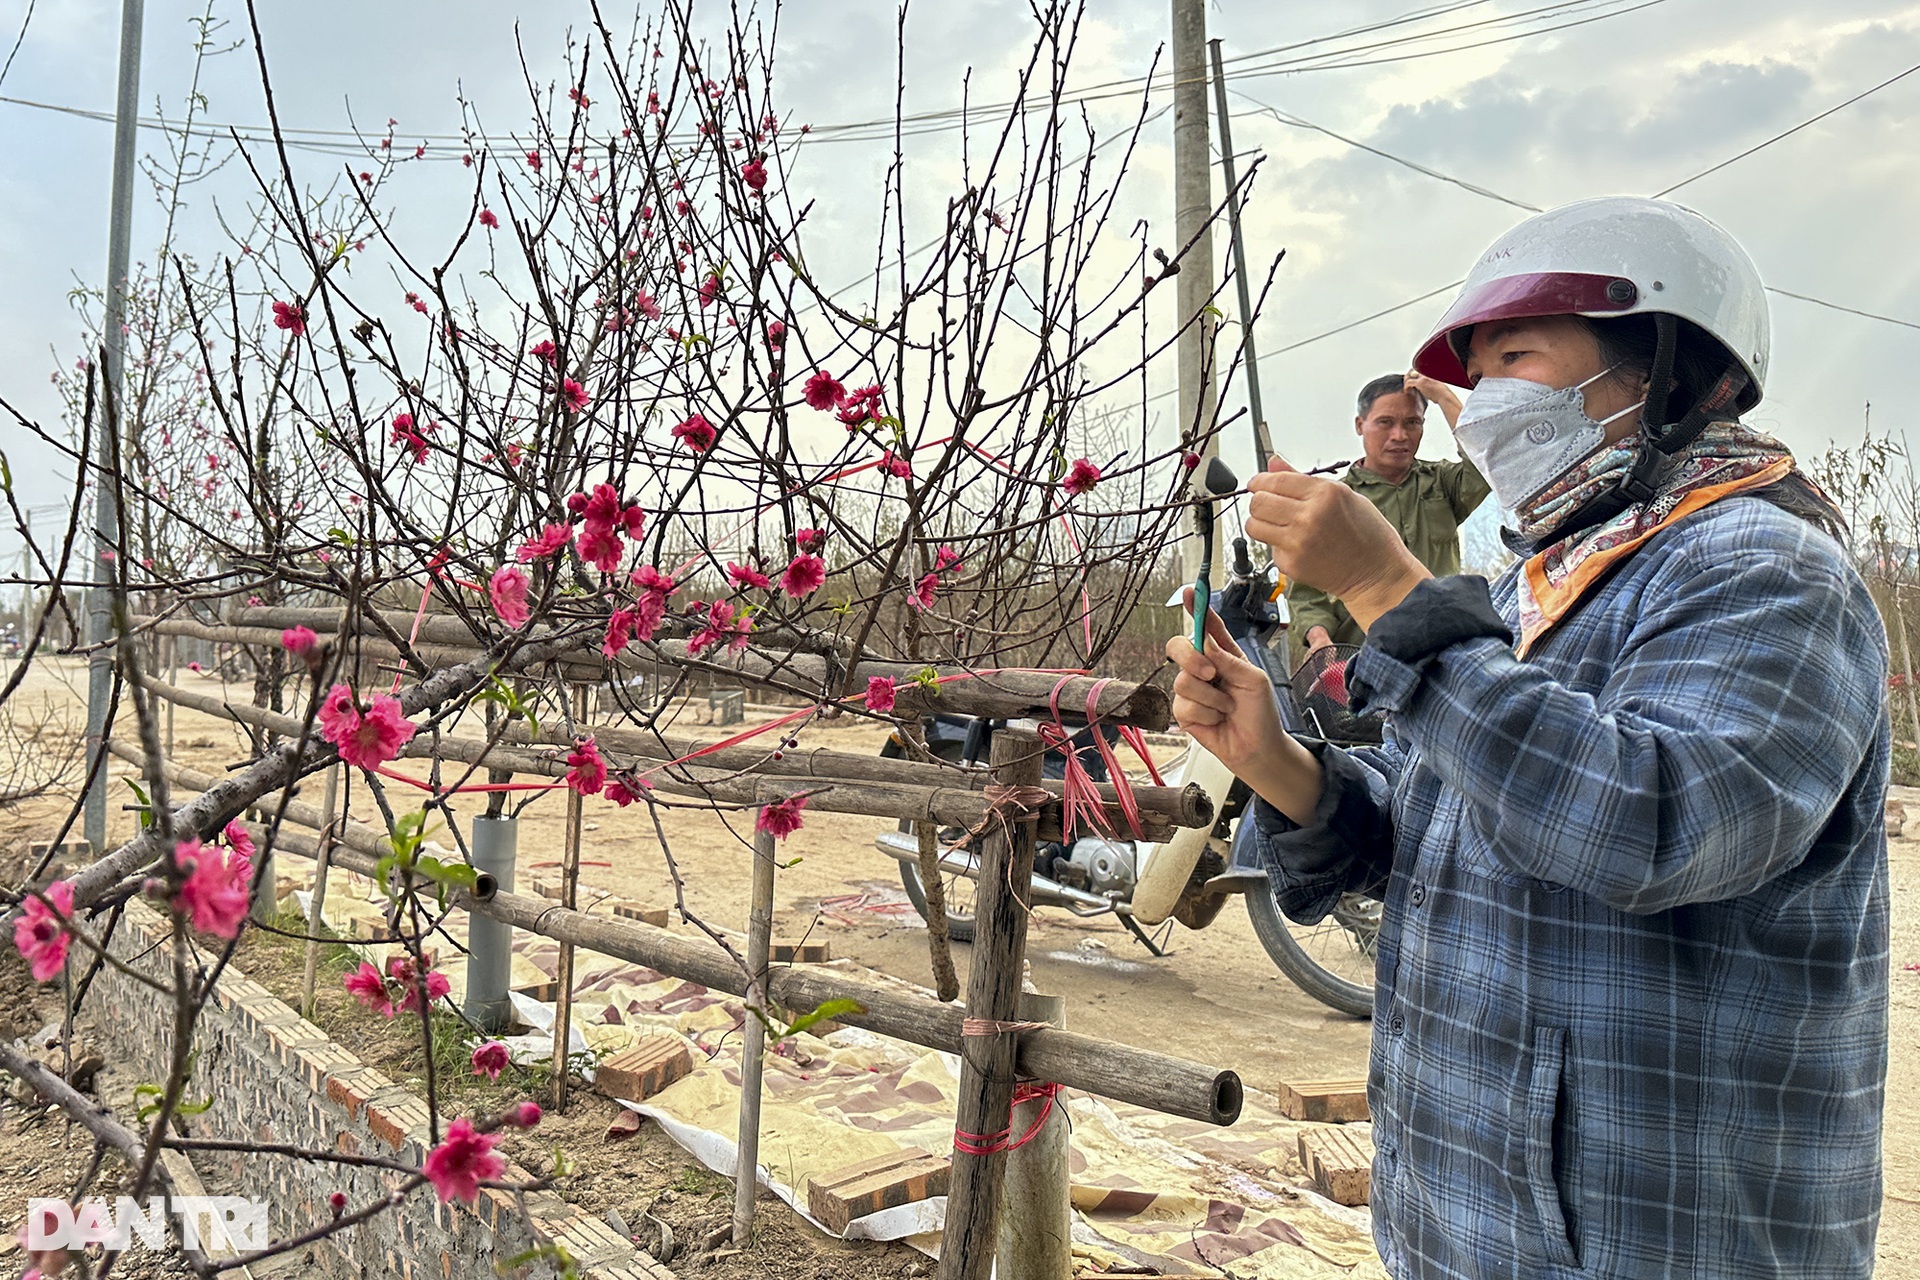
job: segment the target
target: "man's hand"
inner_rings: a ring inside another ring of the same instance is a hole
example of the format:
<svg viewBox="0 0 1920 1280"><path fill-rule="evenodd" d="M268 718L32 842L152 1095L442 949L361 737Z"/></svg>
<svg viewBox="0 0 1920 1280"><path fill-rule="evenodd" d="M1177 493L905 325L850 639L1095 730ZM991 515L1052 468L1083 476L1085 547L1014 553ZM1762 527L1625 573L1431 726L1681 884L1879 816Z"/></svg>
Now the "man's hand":
<svg viewBox="0 0 1920 1280"><path fill-rule="evenodd" d="M1208 612L1204 654L1194 649L1189 637L1175 637L1167 642L1166 653L1180 670L1173 685L1173 714L1181 726L1203 747L1244 778L1282 736L1273 686L1265 670L1246 658L1229 635L1217 613ZM1188 609L1193 607L1191 586L1184 593Z"/></svg>
<svg viewBox="0 0 1920 1280"><path fill-rule="evenodd" d="M1411 392L1416 392L1441 409L1450 430L1456 425L1462 408L1462 402L1450 386L1414 371L1405 374L1404 389Z"/></svg>
<svg viewBox="0 0 1920 1280"><path fill-rule="evenodd" d="M1420 580L1432 576L1406 546L1395 529L1366 498L1338 481L1301 474L1276 455L1267 471L1253 477L1248 486L1251 496L1245 532L1272 547L1274 563L1288 576L1339 598L1363 629L1400 602Z"/></svg>
<svg viewBox="0 0 1920 1280"><path fill-rule="evenodd" d="M1323 648L1331 647L1334 643L1328 631L1323 626L1315 625L1309 629L1306 636L1307 652L1311 653Z"/></svg>

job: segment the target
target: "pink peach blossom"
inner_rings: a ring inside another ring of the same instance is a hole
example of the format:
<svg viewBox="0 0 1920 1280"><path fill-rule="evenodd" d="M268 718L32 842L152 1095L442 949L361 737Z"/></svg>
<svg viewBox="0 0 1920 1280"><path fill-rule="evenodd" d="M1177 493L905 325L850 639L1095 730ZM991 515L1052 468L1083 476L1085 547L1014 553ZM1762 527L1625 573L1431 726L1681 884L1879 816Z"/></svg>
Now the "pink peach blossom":
<svg viewBox="0 0 1920 1280"><path fill-rule="evenodd" d="M584 412L592 401L589 394L579 382L569 378L562 381L562 396L572 411L576 413Z"/></svg>
<svg viewBox="0 0 1920 1280"><path fill-rule="evenodd" d="M505 1161L492 1150L498 1139L498 1135L476 1133L467 1119L454 1120L449 1127L444 1141L427 1156L422 1171L432 1185L439 1200L444 1203L457 1199L470 1204L476 1201L480 1182L498 1180L505 1173Z"/></svg>
<svg viewBox="0 0 1920 1280"><path fill-rule="evenodd" d="M705 625L695 632L688 640L688 654L696 658L703 652L727 639L733 628L735 613L733 605L728 601L716 599L706 607ZM694 613L699 610L698 602L694 602Z"/></svg>
<svg viewBox="0 0 1920 1280"><path fill-rule="evenodd" d="M557 367L558 361L558 350L555 344L549 339L544 339L529 349L529 353L541 359L551 366Z"/></svg>
<svg viewBox="0 0 1920 1280"><path fill-rule="evenodd" d="M303 657L314 651L318 644L318 635L311 629L302 624L282 630L281 645L287 652Z"/></svg>
<svg viewBox="0 0 1920 1280"><path fill-rule="evenodd" d="M632 609L616 609L610 614L601 649L603 656L611 659L624 650L631 642L638 618L637 612Z"/></svg>
<svg viewBox="0 0 1920 1280"><path fill-rule="evenodd" d="M571 541L574 531L570 524L560 523L548 523L540 537L524 542L515 555L521 563L544 559L556 553Z"/></svg>
<svg viewBox="0 0 1920 1280"><path fill-rule="evenodd" d="M764 190L768 177L766 166L763 157L754 157L741 166L740 173L743 182L751 189L757 192Z"/></svg>
<svg viewBox="0 0 1920 1280"><path fill-rule="evenodd" d="M35 982L49 981L62 970L72 936L62 928L61 922L70 917L73 909L73 886L69 879L50 884L44 892L46 901L38 894L29 894L23 902L22 913L12 924L15 947L29 966Z"/></svg>
<svg viewBox="0 0 1920 1280"><path fill-rule="evenodd" d="M510 1056L506 1044L496 1040L490 1040L476 1047L470 1057L474 1075L484 1075L491 1081L497 1081L500 1073L510 1065Z"/></svg>
<svg viewBox="0 0 1920 1280"><path fill-rule="evenodd" d="M230 939L236 936L248 910L250 866L245 859L229 857L216 846L204 846L197 839L180 843L175 850L176 865L187 877L178 890L178 902L195 930Z"/></svg>
<svg viewBox="0 0 1920 1280"><path fill-rule="evenodd" d="M651 784L643 778L635 777L622 777L609 780L604 789L603 795L618 806L624 808L635 802L644 790L651 790Z"/></svg>
<svg viewBox="0 0 1920 1280"><path fill-rule="evenodd" d="M939 585L938 574L930 572L922 577L914 587L909 597L910 604L924 611L932 608Z"/></svg>
<svg viewBox="0 0 1920 1280"><path fill-rule="evenodd" d="M804 383L803 393L805 401L812 408L823 411L834 409L844 400L846 393L844 385L825 370L818 370Z"/></svg>
<svg viewBox="0 0 1920 1280"><path fill-rule="evenodd" d="M800 829L803 823L801 814L806 805L807 796L797 795L786 800L763 806L756 820L755 831L771 833L776 839L783 839Z"/></svg>
<svg viewBox="0 0 1920 1280"><path fill-rule="evenodd" d="M497 216L489 209L483 208L478 215L479 224L489 229L496 229L499 224Z"/></svg>
<svg viewBox="0 0 1920 1280"><path fill-rule="evenodd" d="M1091 491L1101 479L1101 469L1084 457L1074 461L1062 483L1063 489L1070 495L1079 496Z"/></svg>
<svg viewBox="0 0 1920 1280"><path fill-rule="evenodd" d="M352 766L373 769L398 755L401 747L415 735L418 727L405 718L398 701L390 696L376 695L366 711L360 711L346 686L336 684L321 712L323 737L337 747L342 761Z"/></svg>
<svg viewBox="0 0 1920 1280"><path fill-rule="evenodd" d="M767 589L771 587L771 580L767 574L754 566L729 561L727 565L727 576L738 587L749 589Z"/></svg>
<svg viewBox="0 0 1920 1280"><path fill-rule="evenodd" d="M307 317L301 303L276 301L272 304L273 322L277 328L288 331L295 338L304 335L307 325Z"/></svg>
<svg viewBox="0 0 1920 1280"><path fill-rule="evenodd" d="M671 430L672 437L682 441L694 454L704 453L711 449L717 438L717 431L702 414L694 413Z"/></svg>
<svg viewBox="0 0 1920 1280"><path fill-rule="evenodd" d="M584 796L600 793L607 776L607 766L590 735L578 741L574 750L565 758L569 768L565 781L570 788Z"/></svg>
<svg viewBox="0 0 1920 1280"><path fill-rule="evenodd" d="M489 599L495 613L506 626L517 628L525 624L530 616L528 597L530 586L528 575L520 569L503 566L492 574L488 589Z"/></svg>
<svg viewBox="0 0 1920 1280"><path fill-rule="evenodd" d="M865 708L878 714L893 710L896 704L896 690L895 681L888 677L870 677L864 700Z"/></svg>
<svg viewBox="0 0 1920 1280"><path fill-rule="evenodd" d="M766 328L766 342L769 347L777 349L783 347L787 331L787 327L783 322L776 320L769 323Z"/></svg>
<svg viewBox="0 0 1920 1280"><path fill-rule="evenodd" d="M809 527L798 530L795 536L796 547L800 552L817 553L824 549L827 536L825 530Z"/></svg>
<svg viewBox="0 0 1920 1280"><path fill-rule="evenodd" d="M387 990L385 979L371 963L362 962L357 970L346 975L343 982L345 989L369 1009L391 1018L394 1012Z"/></svg>
<svg viewBox="0 0 1920 1280"><path fill-rule="evenodd" d="M910 462L903 457L895 455L890 449L883 453L879 468L888 475L899 478L906 478L912 476L912 468Z"/></svg>
<svg viewBox="0 0 1920 1280"><path fill-rule="evenodd" d="M821 557L808 553L802 553L795 556L780 576L780 587L789 596L797 599L812 593L824 584L826 577L826 565Z"/></svg>
<svg viewBox="0 0 1920 1280"><path fill-rule="evenodd" d="M251 834L238 818L226 824L222 833L222 837L231 851L233 856L249 863L256 855L257 851Z"/></svg>

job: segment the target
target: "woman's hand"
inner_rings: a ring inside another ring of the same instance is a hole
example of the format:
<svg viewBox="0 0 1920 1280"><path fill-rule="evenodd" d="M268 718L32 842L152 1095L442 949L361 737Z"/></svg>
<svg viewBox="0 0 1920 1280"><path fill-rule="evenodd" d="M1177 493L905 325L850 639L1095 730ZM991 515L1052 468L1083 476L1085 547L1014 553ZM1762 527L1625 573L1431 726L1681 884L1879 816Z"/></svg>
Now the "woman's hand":
<svg viewBox="0 0 1920 1280"><path fill-rule="evenodd" d="M1363 629L1398 604L1420 580L1431 576L1388 521L1365 497L1338 481L1301 474L1276 455L1267 470L1251 479L1247 534L1269 545L1281 573L1339 598Z"/></svg>
<svg viewBox="0 0 1920 1280"><path fill-rule="evenodd" d="M1243 778L1251 764L1272 751L1283 735L1276 705L1273 685L1266 671L1246 658L1230 636L1217 613L1209 611L1206 621L1206 652L1195 651L1188 635L1168 640L1166 652L1179 671L1173 686L1173 715L1198 744ZM1191 586L1183 596L1189 610L1194 605Z"/></svg>
<svg viewBox="0 0 1920 1280"><path fill-rule="evenodd" d="M1197 745L1222 761L1238 777L1296 823L1311 824L1323 785L1319 760L1284 732L1279 718L1274 687L1265 670L1247 659L1230 637L1217 613L1208 611L1204 653L1195 650L1188 635L1170 639L1165 652L1179 670L1173 685L1173 715ZM1184 594L1188 609L1194 607L1191 587Z"/></svg>

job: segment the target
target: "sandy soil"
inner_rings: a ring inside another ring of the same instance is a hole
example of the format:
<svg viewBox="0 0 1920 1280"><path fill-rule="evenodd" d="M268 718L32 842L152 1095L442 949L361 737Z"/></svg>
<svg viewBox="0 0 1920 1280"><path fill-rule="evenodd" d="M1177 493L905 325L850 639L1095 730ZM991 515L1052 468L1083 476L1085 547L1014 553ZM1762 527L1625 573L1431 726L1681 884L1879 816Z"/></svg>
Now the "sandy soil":
<svg viewBox="0 0 1920 1280"><path fill-rule="evenodd" d="M1068 1026L1121 1041L1176 1052L1238 1070L1251 1088L1271 1091L1278 1079L1353 1076L1364 1073L1369 1026L1329 1011L1299 991L1267 959L1237 903L1203 933L1176 928L1167 957L1155 959L1113 920L1082 920L1052 908L1037 912L1028 949L1035 987L1066 997ZM830 941L833 953L916 982L929 982L924 927L900 907L896 866L870 844L884 824L873 819L814 813L784 847L782 857L799 860L778 873L775 936ZM1920 1056L1913 1053L1920 1016L1920 838L1892 841L1893 938L1892 1062L1885 1141L1887 1192L1881 1235L1881 1275L1920 1277ZM665 818L666 837L684 876L687 908L715 924L738 930L745 927L751 826L748 815L676 811ZM674 889L645 811L589 801L583 846L582 881L642 902L672 905ZM246 740L229 724L181 709L174 724L174 756L182 762L217 776L249 756ZM520 876L552 875L562 851L564 805L558 792L534 801L521 815ZM61 811L51 799L0 811L0 838L45 837ZM803 745L877 752L881 734L867 725L842 722L809 728ZM33 685L55 690L62 675L77 688L84 678L76 665L58 664L34 673ZM115 836L130 833L134 816L116 809L131 793L113 783ZM1910 830L1920 836L1920 789L1899 789L1913 813ZM215 692L218 681L182 672L181 682L196 691ZM378 818L365 792L354 789L353 816ZM959 945L955 954L964 976L968 949ZM233 687L235 701L247 701L249 689ZM846 900L865 894L865 909ZM821 1275L844 1274L823 1263Z"/></svg>

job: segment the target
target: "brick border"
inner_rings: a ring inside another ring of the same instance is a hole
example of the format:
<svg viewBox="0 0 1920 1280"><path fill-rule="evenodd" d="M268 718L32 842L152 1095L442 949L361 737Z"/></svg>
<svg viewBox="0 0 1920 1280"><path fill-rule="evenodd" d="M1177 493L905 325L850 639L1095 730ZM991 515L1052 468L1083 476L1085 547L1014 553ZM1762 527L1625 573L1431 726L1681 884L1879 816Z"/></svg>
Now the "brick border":
<svg viewBox="0 0 1920 1280"><path fill-rule="evenodd" d="M216 1105L192 1123L209 1136L387 1156L418 1166L430 1147L429 1116L424 1099L363 1062L231 964L217 984L195 1030L200 1059L189 1094L214 1097ZM429 1193L415 1193L400 1208L330 1237L306 1252L308 1267L330 1275L398 1277L402 1280L453 1280L454 1275L492 1274L494 1261L548 1243L564 1243L583 1273L599 1280L674 1280L673 1273L597 1219L548 1190L526 1195L530 1221L519 1216L513 1194L485 1189L474 1206L442 1205ZM385 1171L236 1153L199 1152L195 1159L229 1178L242 1194L268 1197L270 1229L277 1238L298 1234L326 1220L328 1195L344 1190L352 1203L366 1203L387 1192ZM95 981L95 1027L125 1068L157 1080L170 1060L171 1006L119 971L103 967ZM151 977L170 982L169 922L138 900L130 901L109 946L116 958ZM509 1161L507 1180L531 1181L531 1173Z"/></svg>

